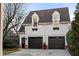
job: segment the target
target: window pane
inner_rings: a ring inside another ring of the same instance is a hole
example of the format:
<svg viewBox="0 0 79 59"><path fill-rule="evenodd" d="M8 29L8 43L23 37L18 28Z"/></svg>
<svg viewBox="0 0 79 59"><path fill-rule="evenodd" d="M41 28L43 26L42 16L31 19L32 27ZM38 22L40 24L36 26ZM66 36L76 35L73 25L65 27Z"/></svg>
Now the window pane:
<svg viewBox="0 0 79 59"><path fill-rule="evenodd" d="M59 27L59 18L58 20L59 16L60 15L54 15L54 22L53 20L54 25L53 23L54 27Z"/></svg>
<svg viewBox="0 0 79 59"><path fill-rule="evenodd" d="M37 27L37 23L34 23L33 26L36 27Z"/></svg>
<svg viewBox="0 0 79 59"><path fill-rule="evenodd" d="M37 27L37 18L33 18L33 27Z"/></svg>

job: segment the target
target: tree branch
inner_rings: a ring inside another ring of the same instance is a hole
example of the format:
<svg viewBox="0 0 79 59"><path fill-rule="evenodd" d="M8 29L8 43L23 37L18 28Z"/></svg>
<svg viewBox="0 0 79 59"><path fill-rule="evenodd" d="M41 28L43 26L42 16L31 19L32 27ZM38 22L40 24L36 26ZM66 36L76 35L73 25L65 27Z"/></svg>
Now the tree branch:
<svg viewBox="0 0 79 59"><path fill-rule="evenodd" d="M8 31L18 25L19 24L16 24L14 25L9 28L8 27Z"/></svg>

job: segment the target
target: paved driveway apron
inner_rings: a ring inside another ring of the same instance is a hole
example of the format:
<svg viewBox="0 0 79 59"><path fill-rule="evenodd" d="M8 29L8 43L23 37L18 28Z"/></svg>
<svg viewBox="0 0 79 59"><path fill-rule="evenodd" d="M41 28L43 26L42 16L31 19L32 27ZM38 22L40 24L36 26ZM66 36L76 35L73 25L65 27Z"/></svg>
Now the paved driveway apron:
<svg viewBox="0 0 79 59"><path fill-rule="evenodd" d="M45 50L41 49L23 49L20 51L16 52L6 55L7 56L70 56L70 53L65 49L49 49Z"/></svg>

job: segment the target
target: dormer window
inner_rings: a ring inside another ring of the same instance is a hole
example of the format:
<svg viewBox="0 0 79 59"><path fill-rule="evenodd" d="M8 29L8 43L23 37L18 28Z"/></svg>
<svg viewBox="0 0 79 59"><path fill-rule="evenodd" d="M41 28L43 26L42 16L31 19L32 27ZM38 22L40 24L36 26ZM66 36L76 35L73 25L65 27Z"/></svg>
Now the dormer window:
<svg viewBox="0 0 79 59"><path fill-rule="evenodd" d="M35 29L37 32L38 28L37 29L38 25L39 17L38 16L35 12L32 16L32 28L33 32Z"/></svg>
<svg viewBox="0 0 79 59"><path fill-rule="evenodd" d="M38 21L37 23L37 18L35 16L33 19L33 27L37 27Z"/></svg>
<svg viewBox="0 0 79 59"><path fill-rule="evenodd" d="M59 30L59 25L60 17L60 13L56 11L52 14L53 28L55 30Z"/></svg>

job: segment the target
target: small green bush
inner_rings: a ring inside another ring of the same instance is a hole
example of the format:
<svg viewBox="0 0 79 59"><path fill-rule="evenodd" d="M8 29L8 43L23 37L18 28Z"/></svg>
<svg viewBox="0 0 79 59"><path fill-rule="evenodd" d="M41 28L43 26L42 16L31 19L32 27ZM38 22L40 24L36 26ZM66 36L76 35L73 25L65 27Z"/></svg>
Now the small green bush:
<svg viewBox="0 0 79 59"><path fill-rule="evenodd" d="M7 40L3 40L3 48L15 48L19 47L19 40L16 36L13 40L11 40L7 38L5 39Z"/></svg>
<svg viewBox="0 0 79 59"><path fill-rule="evenodd" d="M66 37L67 37L67 40L68 46L73 47L73 43L74 39L72 30L69 30Z"/></svg>

